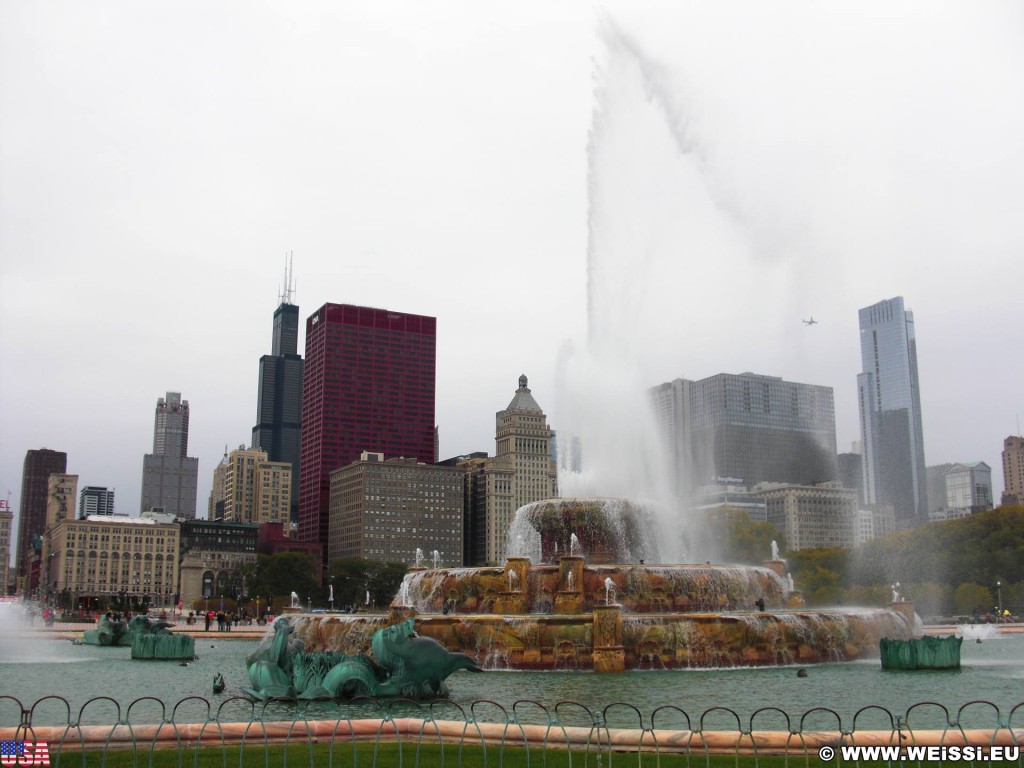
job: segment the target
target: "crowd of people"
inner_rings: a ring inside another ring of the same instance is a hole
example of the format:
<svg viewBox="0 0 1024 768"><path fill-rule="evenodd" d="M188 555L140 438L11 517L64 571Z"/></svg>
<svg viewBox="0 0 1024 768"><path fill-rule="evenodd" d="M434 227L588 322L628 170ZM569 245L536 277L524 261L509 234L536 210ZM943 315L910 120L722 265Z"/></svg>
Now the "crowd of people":
<svg viewBox="0 0 1024 768"><path fill-rule="evenodd" d="M217 631L231 631L232 627L257 625L264 626L272 617L268 614L264 614L258 617L254 617L245 611L240 613L220 611L216 612L211 611L201 612L190 611L186 619L186 624L193 625L203 621L205 631L210 631L215 624Z"/></svg>

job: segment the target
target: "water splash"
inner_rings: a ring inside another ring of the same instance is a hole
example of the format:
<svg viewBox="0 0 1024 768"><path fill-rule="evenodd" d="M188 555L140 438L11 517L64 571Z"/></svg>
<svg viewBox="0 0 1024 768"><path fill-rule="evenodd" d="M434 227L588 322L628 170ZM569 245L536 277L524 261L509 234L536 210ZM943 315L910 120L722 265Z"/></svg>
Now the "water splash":
<svg viewBox="0 0 1024 768"><path fill-rule="evenodd" d="M606 65L600 70L589 143L587 290L587 336L585 344L566 342L559 359L559 487L564 495L621 497L656 501L662 545L659 562L684 562L697 559L677 533L686 527L683 498L677 497L662 430L653 412L649 388L656 383L681 376L682 352L706 347L717 331L695 316L689 326L701 325L700 334L683 335L688 307L703 305L709 285L736 287L746 276L747 245L737 235L739 230L712 194L699 148L662 72L607 18L601 30L607 51Z"/></svg>
<svg viewBox="0 0 1024 768"><path fill-rule="evenodd" d="M990 640L999 637L999 630L997 626L990 624L968 624L957 626L956 632L957 636L970 640Z"/></svg>
<svg viewBox="0 0 1024 768"><path fill-rule="evenodd" d="M582 546L576 533L572 533L570 537L570 556L583 556L584 554ZM556 543L556 554L557 552L557 541Z"/></svg>
<svg viewBox="0 0 1024 768"><path fill-rule="evenodd" d="M612 605L615 598L616 592L615 584L611 577L606 577L604 582L605 592L605 605Z"/></svg>

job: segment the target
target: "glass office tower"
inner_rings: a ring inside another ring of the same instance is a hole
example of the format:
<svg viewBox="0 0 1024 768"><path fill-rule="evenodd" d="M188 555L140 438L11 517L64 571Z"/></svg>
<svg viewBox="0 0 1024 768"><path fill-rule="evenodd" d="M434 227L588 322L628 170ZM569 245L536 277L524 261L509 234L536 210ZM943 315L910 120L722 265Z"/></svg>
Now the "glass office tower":
<svg viewBox="0 0 1024 768"><path fill-rule="evenodd" d="M785 381L781 378L748 372L741 374L720 374L698 381L679 379L657 386L650 392L673 467L675 494L693 499L703 486L718 485L753 486L764 481L808 485L838 480L833 389L829 387Z"/></svg>
<svg viewBox="0 0 1024 768"><path fill-rule="evenodd" d="M862 475L865 502L870 505L892 505L898 527L906 527L927 521L927 492L915 330L913 313L904 309L903 297L896 297L859 310L859 322L863 372L858 377L858 400L863 448Z"/></svg>

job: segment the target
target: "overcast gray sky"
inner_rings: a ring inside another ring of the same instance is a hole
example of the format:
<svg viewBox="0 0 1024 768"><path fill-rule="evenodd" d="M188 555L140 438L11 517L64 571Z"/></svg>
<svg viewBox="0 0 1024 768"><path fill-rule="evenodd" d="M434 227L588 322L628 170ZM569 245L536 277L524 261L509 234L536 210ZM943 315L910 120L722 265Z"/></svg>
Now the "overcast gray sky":
<svg viewBox="0 0 1024 768"><path fill-rule="evenodd" d="M63 449L81 484L116 486L118 512L138 512L143 454L151 450L154 403L167 391L180 391L192 406L190 454L200 458L200 513L223 448L249 442L255 415L257 358L270 351L271 323L287 251L293 251L301 318L329 300L438 316L437 412L443 457L493 448L494 412L506 406L523 372L556 430L567 396L557 382L567 343L585 343L587 311L590 157L600 157L604 196L594 211L614 236L597 282L622 288L618 312L643 319L626 327L648 383L747 370L835 388L839 450L859 438L854 393L859 360L857 308L900 294L916 315L927 463L984 460L993 466L996 497L1003 489L999 450L1024 413L1024 320L1020 309L1024 248L1024 7L1015 2L684 3L480 2L6 2L0 5L0 409L0 486L17 509L23 458L29 448ZM643 70L648 91L601 101L600 90L622 70L600 30L606 17ZM799 320L812 314L821 324L805 329Z"/></svg>

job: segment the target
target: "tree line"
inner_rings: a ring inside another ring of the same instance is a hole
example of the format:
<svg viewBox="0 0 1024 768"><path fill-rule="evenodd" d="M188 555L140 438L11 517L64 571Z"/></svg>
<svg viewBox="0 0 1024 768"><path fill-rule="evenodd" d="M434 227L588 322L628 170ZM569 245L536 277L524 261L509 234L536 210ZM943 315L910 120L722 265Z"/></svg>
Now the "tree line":
<svg viewBox="0 0 1024 768"><path fill-rule="evenodd" d="M915 602L915 608L921 616L972 616L993 613L998 604L1018 614L1024 611L1024 507L1005 506L964 518L930 523L875 539L855 549L816 549L790 553L787 558L798 588L803 591L809 605L880 605L891 600L893 586L898 583L900 595Z"/></svg>

